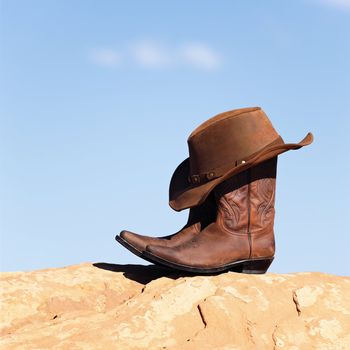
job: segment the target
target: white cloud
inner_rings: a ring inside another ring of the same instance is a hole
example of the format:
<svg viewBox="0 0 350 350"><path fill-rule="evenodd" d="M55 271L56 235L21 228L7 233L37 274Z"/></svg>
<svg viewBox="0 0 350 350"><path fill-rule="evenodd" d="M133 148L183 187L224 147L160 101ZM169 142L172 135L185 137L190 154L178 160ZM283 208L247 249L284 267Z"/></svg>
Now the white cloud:
<svg viewBox="0 0 350 350"><path fill-rule="evenodd" d="M322 3L330 5L336 7L340 9L350 10L350 0L321 0Z"/></svg>
<svg viewBox="0 0 350 350"><path fill-rule="evenodd" d="M220 67L222 62L221 63L221 58L219 54L208 46L205 44L196 43L187 45L183 48L182 55L185 61L194 66L198 68L209 70L214 70Z"/></svg>
<svg viewBox="0 0 350 350"><path fill-rule="evenodd" d="M146 41L142 41L144 42L139 42L135 44L131 45L131 55L134 60L139 64L146 67L162 67L170 65L172 63L172 59L170 50L163 47L159 44L154 42Z"/></svg>
<svg viewBox="0 0 350 350"><path fill-rule="evenodd" d="M91 57L92 61L96 64L102 66L109 67L111 68L119 66L121 63L121 55L117 52L115 50L109 49L97 49L93 51L92 50Z"/></svg>
<svg viewBox="0 0 350 350"><path fill-rule="evenodd" d="M206 43L192 43L176 46L167 46L155 41L138 41L119 51L109 48L94 50L91 55L92 62L98 65L112 68L124 65L123 64L139 66L148 69L157 69L183 67L189 67L209 71L213 71L219 69L222 65L222 59L221 55Z"/></svg>

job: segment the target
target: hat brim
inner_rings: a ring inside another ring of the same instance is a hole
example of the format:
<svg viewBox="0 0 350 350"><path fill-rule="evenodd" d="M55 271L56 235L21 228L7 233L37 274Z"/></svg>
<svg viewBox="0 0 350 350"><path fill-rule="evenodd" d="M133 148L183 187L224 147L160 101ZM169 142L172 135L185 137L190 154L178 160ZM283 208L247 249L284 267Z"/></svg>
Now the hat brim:
<svg viewBox="0 0 350 350"><path fill-rule="evenodd" d="M298 143L294 143L274 145L271 146L262 150L246 161L236 166L234 164L231 169L221 176L201 185L193 185L188 182L188 177L190 173L190 167L189 158L186 159L178 166L173 175L170 183L169 194L169 204L173 210L179 211L196 206L203 203L212 190L219 184L230 177L262 162L290 150L295 150L312 143L313 141L313 137L312 133L308 133L303 140Z"/></svg>

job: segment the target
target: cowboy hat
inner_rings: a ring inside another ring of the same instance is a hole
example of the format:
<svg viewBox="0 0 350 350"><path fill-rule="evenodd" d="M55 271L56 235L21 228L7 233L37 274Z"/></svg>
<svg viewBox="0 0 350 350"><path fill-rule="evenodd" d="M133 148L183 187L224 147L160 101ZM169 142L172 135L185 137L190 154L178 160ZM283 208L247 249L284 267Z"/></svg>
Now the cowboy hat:
<svg viewBox="0 0 350 350"><path fill-rule="evenodd" d="M298 143L285 143L273 127L267 116L260 107L252 107L233 110L219 114L206 121L194 130L188 138L189 156L176 169L171 179L169 191L169 204L174 210L178 211L196 206L202 203L213 189L220 183L238 173L289 150L295 150L312 143L313 135L309 132L304 139Z"/></svg>

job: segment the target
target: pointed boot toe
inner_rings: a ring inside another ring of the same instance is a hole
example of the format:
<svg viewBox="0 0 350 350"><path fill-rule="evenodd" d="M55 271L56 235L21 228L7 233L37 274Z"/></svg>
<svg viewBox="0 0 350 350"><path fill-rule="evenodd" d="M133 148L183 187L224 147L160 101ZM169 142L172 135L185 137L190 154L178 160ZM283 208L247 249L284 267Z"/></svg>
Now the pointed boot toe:
<svg viewBox="0 0 350 350"><path fill-rule="evenodd" d="M141 256L143 251L144 251L148 243L147 239L148 237L140 235L137 234L129 231L123 230L120 234L115 237L116 241L117 241L122 245L133 253L138 256Z"/></svg>

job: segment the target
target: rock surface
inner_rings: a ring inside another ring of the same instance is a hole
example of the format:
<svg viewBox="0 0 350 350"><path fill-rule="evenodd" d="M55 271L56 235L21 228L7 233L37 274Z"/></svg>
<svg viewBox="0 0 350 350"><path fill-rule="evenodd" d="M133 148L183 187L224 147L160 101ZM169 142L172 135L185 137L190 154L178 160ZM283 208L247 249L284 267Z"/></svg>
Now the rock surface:
<svg viewBox="0 0 350 350"><path fill-rule="evenodd" d="M286 349L291 350L308 349L331 350L350 349L350 278L318 273L248 275L229 273L213 276L182 276L156 266L118 265L99 263L21 273L1 273L1 328L0 349L16 349L200 349L241 350L259 349Z"/></svg>

